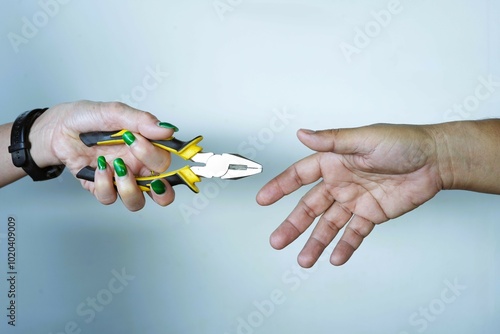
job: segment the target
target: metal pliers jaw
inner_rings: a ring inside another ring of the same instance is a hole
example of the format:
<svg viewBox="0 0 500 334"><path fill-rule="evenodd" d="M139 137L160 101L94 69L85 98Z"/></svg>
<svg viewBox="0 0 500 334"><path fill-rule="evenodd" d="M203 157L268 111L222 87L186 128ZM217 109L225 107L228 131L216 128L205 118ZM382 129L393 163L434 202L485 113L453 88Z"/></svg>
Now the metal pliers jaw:
<svg viewBox="0 0 500 334"><path fill-rule="evenodd" d="M190 160L204 165L192 166L188 165L177 170L156 175L141 177L136 177L137 183L141 190L146 191L150 191L150 186L151 182L157 179L164 179L169 182L171 186L182 184L187 185L193 192L198 193L199 189L196 183L201 181L200 177L209 178L218 177L224 179L237 179L257 174L262 172L262 166L254 161L247 159L236 154L215 154L211 152L201 152L203 148L197 144L204 138L201 135L188 142L184 142L172 137L165 140L149 140L154 145L168 151L186 160ZM115 145L124 143L122 136L126 129L121 131L101 132L93 132L80 134L80 138L84 144L90 147L97 145ZM90 166L86 166L77 174L77 178L88 180L94 182L95 168Z"/></svg>
<svg viewBox="0 0 500 334"><path fill-rule="evenodd" d="M230 154L226 153L220 154L216 154L209 152L205 153L201 152L191 158L192 161L205 164L204 166L191 166L191 169L196 175L207 178L218 177L222 179L237 179L257 174L262 171L262 166L255 162L235 154Z"/></svg>

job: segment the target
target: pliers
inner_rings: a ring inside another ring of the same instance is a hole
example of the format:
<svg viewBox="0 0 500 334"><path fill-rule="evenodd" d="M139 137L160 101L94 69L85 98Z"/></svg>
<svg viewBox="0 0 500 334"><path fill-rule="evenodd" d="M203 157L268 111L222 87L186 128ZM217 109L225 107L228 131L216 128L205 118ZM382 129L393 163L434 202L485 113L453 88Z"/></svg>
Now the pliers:
<svg viewBox="0 0 500 334"><path fill-rule="evenodd" d="M180 184L186 184L193 192L198 193L199 189L195 183L200 182L200 177L208 178L217 177L224 179L237 179L257 174L262 172L262 165L238 155L225 153L219 154L215 154L211 152L202 152L202 147L197 144L204 138L202 136L198 136L188 142L184 142L173 137L163 140L149 140L152 144L160 148L168 151L180 157L185 160L190 160L204 165L186 166L174 171L148 176L140 177L136 177L137 184L142 191L150 191L150 183L157 179L164 179L172 186ZM127 130L118 130L107 132L95 132L83 133L79 135L80 139L86 146L91 147L97 145L110 145L123 144L124 140L122 136ZM86 166L77 173L78 178L94 182L95 168L90 166Z"/></svg>

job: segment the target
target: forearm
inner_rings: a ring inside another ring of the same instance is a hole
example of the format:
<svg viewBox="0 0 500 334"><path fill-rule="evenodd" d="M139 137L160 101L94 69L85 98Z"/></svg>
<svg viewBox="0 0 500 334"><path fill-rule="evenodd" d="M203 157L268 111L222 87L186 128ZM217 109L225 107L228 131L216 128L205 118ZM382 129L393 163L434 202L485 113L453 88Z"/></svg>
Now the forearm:
<svg viewBox="0 0 500 334"><path fill-rule="evenodd" d="M500 194L500 119L489 119L491 120L452 122L429 126L436 141L438 166L444 189L458 189L489 193Z"/></svg>
<svg viewBox="0 0 500 334"><path fill-rule="evenodd" d="M8 148L10 144L10 138L12 123L0 125L0 168L1 172L0 181L0 188L19 179L25 176L26 174L22 168L15 167L12 162L11 154L9 153Z"/></svg>

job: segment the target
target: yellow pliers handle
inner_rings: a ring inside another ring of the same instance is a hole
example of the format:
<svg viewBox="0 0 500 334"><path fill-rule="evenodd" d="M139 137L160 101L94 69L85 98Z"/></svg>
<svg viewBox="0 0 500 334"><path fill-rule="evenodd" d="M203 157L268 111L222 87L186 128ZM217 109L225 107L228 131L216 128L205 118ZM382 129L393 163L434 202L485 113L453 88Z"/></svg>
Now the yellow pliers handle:
<svg viewBox="0 0 500 334"><path fill-rule="evenodd" d="M142 191L150 191L150 183L157 179L165 179L172 186L180 184L186 184L193 192L198 193L199 189L195 183L201 181L200 177L193 172L189 165L177 170L156 175L141 177L136 177L136 181ZM203 149L198 144L204 137L198 136L188 142L184 142L173 137L163 140L149 140L154 145L168 151L186 160L190 159ZM121 131L101 132L92 132L80 134L80 138L83 143L89 147L97 145L115 145L124 143L123 134L128 130L119 130ZM86 166L77 173L77 178L88 180L93 182L95 175L95 168L90 166Z"/></svg>

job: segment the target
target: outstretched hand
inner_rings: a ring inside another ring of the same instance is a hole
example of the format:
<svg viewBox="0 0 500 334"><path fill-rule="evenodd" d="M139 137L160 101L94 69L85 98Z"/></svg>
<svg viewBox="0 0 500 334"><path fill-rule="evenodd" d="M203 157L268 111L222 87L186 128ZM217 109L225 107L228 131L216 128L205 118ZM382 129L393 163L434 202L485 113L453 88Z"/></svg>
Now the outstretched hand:
<svg viewBox="0 0 500 334"><path fill-rule="evenodd" d="M321 180L303 196L296 207L270 237L270 244L277 249L283 249L306 231L316 218L320 218L298 257L299 264L304 267L311 267L344 226L345 230L331 255L330 262L335 265L342 265L348 260L375 226L412 210L433 197L443 187L439 172L435 141L431 133L423 126L378 124L359 128L317 131L299 130L298 137L303 144L317 152L295 163L264 186L257 195L257 202L261 205L269 205L305 185Z"/></svg>

